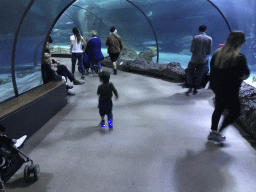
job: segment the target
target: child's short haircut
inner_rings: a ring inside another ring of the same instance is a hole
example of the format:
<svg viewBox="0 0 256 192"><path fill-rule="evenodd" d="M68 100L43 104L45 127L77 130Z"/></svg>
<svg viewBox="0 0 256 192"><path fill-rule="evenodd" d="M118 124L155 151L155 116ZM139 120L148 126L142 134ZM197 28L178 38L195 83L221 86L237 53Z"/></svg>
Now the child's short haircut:
<svg viewBox="0 0 256 192"><path fill-rule="evenodd" d="M102 82L103 80L103 83L108 83L110 78L110 73L106 71L103 71L99 73L99 77Z"/></svg>

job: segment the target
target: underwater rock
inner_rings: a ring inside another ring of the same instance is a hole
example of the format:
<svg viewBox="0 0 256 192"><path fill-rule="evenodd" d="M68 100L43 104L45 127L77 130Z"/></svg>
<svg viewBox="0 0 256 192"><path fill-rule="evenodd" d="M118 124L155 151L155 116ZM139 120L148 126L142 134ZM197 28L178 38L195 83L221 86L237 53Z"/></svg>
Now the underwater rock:
<svg viewBox="0 0 256 192"><path fill-rule="evenodd" d="M176 82L184 82L186 76L185 71L178 62L172 62L167 65L168 64L150 64L146 59L142 58L137 58L134 60L130 60L118 59L118 63L123 62L121 66L117 64L117 69L120 70L129 72L133 72L163 78L171 79L175 81ZM101 62L102 65L110 68L114 67L111 61L109 56L107 56Z"/></svg>
<svg viewBox="0 0 256 192"><path fill-rule="evenodd" d="M146 59L142 58L137 58L131 63L126 65L126 70L134 72L136 72L152 76L170 79L174 80L176 82L183 82L185 78L185 69L182 68L179 62L172 62L167 65L165 64L150 64Z"/></svg>
<svg viewBox="0 0 256 192"><path fill-rule="evenodd" d="M236 121L247 133L256 139L256 88L244 82L242 82L241 87L239 92L239 96L241 105L241 112L240 116Z"/></svg>
<svg viewBox="0 0 256 192"><path fill-rule="evenodd" d="M128 46L124 45L122 50L120 54L120 56L117 62L117 68L118 70L129 71L128 63L129 64L131 64L137 57L138 59L138 55L134 49ZM101 62L102 65L111 68L113 68L113 64L109 56L106 56ZM122 62L122 65L120 65L118 64Z"/></svg>
<svg viewBox="0 0 256 192"><path fill-rule="evenodd" d="M119 59L117 61L117 69L120 70L125 71L129 71L129 64L131 64L133 60L127 59L129 60ZM109 68L113 68L113 64L109 56L108 56L103 59L105 60L101 60L101 65ZM119 63L121 63L122 61L122 65L119 65Z"/></svg>
<svg viewBox="0 0 256 192"><path fill-rule="evenodd" d="M124 45L122 50L120 54L120 59L127 60L135 60L137 57L138 59L138 55L134 49L128 46Z"/></svg>
<svg viewBox="0 0 256 192"><path fill-rule="evenodd" d="M152 50L146 50L139 53L139 57L142 58L143 58L149 62L151 64L153 64L154 63L152 59L153 57L157 56L157 51L153 48L150 49Z"/></svg>
<svg viewBox="0 0 256 192"><path fill-rule="evenodd" d="M177 82L185 82L183 81L187 78L186 77L185 69L182 68L180 64L181 63L175 62L171 62L168 64L168 68L171 70L169 72L172 78Z"/></svg>
<svg viewBox="0 0 256 192"><path fill-rule="evenodd" d="M12 81L12 80L11 76L10 78L2 79L0 79L0 85L2 85L8 83Z"/></svg>

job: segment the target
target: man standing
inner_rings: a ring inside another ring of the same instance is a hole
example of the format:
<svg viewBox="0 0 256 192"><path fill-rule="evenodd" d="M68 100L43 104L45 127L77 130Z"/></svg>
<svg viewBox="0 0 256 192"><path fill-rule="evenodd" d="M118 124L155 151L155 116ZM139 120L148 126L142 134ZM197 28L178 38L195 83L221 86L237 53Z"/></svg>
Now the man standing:
<svg viewBox="0 0 256 192"><path fill-rule="evenodd" d="M123 48L123 43L121 38L117 33L117 29L115 27L111 27L109 36L108 36L105 44L108 46L108 53L112 62L113 62L114 75L117 75L117 72L116 63L121 51Z"/></svg>
<svg viewBox="0 0 256 192"><path fill-rule="evenodd" d="M192 52L192 56L187 69L187 80L189 88L189 89L186 93L188 96L191 92L194 96L198 93L197 89L199 88L202 78L206 60L207 55L210 55L211 51L212 43L212 39L211 37L206 35L206 32L207 28L204 24L199 27L199 35L194 36L192 42L190 51ZM195 73L196 73L196 79L194 89L192 92L192 79Z"/></svg>

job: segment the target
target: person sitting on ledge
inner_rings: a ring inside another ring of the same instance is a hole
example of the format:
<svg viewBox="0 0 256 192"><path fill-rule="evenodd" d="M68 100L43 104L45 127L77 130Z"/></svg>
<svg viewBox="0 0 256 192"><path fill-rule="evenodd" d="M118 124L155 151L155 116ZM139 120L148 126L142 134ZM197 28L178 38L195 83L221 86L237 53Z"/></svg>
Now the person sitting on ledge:
<svg viewBox="0 0 256 192"><path fill-rule="evenodd" d="M49 65L48 68L51 68L52 74L55 72L60 76L64 76L65 77L64 80L68 77L71 82L73 82L74 85L80 85L85 83L84 81L80 81L75 79L75 78L70 72L67 68L66 66L55 60L51 58L51 55L47 49L46 50L44 56L44 66L47 67L46 65ZM68 89L73 89L73 86L69 86L66 82L66 87L68 91L67 92L68 95L76 95ZM53 77L55 76L56 77L54 74L52 78L47 77L47 81L54 81L57 79ZM58 77L57 80L58 82ZM54 63L55 62L57 63Z"/></svg>
<svg viewBox="0 0 256 192"><path fill-rule="evenodd" d="M80 81L75 79L75 78L67 68L65 65L56 60L51 58L51 54L49 50L47 48L44 52L49 54L47 59L49 64L51 65L52 69L54 69L54 72L55 71L60 75L66 77L68 77L71 82L73 82L74 85L80 85L85 83L84 81L80 80ZM58 69L56 70L54 68ZM73 86L68 86L71 87Z"/></svg>

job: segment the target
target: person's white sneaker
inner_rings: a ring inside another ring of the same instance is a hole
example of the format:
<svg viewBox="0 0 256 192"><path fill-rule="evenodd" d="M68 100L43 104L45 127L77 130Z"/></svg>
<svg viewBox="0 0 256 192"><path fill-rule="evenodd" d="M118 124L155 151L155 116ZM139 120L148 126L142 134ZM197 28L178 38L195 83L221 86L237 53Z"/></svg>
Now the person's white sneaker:
<svg viewBox="0 0 256 192"><path fill-rule="evenodd" d="M27 137L27 135L24 135L24 136L16 140L16 143L13 145L18 148L19 147L21 146L26 139Z"/></svg>

